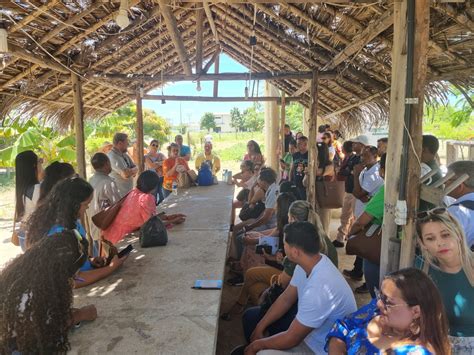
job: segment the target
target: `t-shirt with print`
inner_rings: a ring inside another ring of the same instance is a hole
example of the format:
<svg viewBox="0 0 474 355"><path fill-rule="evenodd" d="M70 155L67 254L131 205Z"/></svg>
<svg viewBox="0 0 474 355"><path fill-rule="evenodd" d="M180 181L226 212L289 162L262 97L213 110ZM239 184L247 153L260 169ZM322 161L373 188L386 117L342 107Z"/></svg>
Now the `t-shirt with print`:
<svg viewBox="0 0 474 355"><path fill-rule="evenodd" d="M372 223L378 225L382 225L383 221L384 209L384 184L379 190L370 200L366 205L364 211L373 217Z"/></svg>
<svg viewBox="0 0 474 355"><path fill-rule="evenodd" d="M299 152L298 152L294 154L293 155L293 173L292 180L295 184L298 187L303 188L303 179L305 175L304 171L305 169L308 165L308 152L303 153Z"/></svg>
<svg viewBox="0 0 474 355"><path fill-rule="evenodd" d="M324 354L325 338L335 321L343 318L347 315L356 311L357 307L353 293L347 282L339 271L329 259L329 258L321 254L321 259L313 268L309 276L306 273L300 266L296 266L290 285L297 288L298 300L298 311L295 319L300 323L305 326L313 329L304 340L307 346L316 354Z"/></svg>
<svg viewBox="0 0 474 355"><path fill-rule="evenodd" d="M359 182L362 189L367 192L369 197L373 197L380 188L384 183L384 180L380 177L379 172L380 165L378 162L368 169L364 168L359 176ZM356 199L354 214L357 219L364 211L364 209L366 204L360 200Z"/></svg>
<svg viewBox="0 0 474 355"><path fill-rule="evenodd" d="M268 209L276 209L278 194L279 196L279 187L276 183L272 183L274 184L270 185L265 194L265 208Z"/></svg>

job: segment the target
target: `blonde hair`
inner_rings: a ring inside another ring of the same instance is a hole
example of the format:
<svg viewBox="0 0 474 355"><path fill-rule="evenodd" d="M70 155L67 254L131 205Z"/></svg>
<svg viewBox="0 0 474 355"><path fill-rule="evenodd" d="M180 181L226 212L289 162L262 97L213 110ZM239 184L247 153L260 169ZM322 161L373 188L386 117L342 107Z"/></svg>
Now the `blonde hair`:
<svg viewBox="0 0 474 355"><path fill-rule="evenodd" d="M459 222L448 212L438 214L432 213L425 219L418 221L416 230L417 228L418 241L422 250L423 260L424 258L423 271L427 272L430 266L436 269L440 270L439 261L436 257L430 254L423 246L423 239L421 231L423 225L432 222L438 222L444 224L452 236L455 236L458 247L462 268L471 286L474 286L474 253L469 249L464 232Z"/></svg>
<svg viewBox="0 0 474 355"><path fill-rule="evenodd" d="M319 216L314 210L309 202L302 200L297 200L292 203L289 208L288 213L296 219L294 220L301 222L305 221L309 222L314 225L317 231L320 238L320 252L326 255L328 254L328 247L326 241L327 237L328 237L323 227Z"/></svg>

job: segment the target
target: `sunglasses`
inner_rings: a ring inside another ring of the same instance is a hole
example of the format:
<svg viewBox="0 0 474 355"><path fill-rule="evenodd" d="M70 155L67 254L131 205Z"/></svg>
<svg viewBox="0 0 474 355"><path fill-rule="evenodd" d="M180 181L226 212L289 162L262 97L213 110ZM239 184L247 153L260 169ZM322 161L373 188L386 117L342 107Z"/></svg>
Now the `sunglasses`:
<svg viewBox="0 0 474 355"><path fill-rule="evenodd" d="M389 311L394 308L401 306L413 306L407 303L395 304L393 304L388 301L388 297L375 288L375 293L377 301L380 301L382 304L385 310Z"/></svg>
<svg viewBox="0 0 474 355"><path fill-rule="evenodd" d="M426 211L422 211L417 213L417 218L418 220L422 220L434 215L441 215L447 212L447 208L443 207L436 207L436 208Z"/></svg>
<svg viewBox="0 0 474 355"><path fill-rule="evenodd" d="M150 145L153 147L158 147L158 144L154 144L156 143Z"/></svg>

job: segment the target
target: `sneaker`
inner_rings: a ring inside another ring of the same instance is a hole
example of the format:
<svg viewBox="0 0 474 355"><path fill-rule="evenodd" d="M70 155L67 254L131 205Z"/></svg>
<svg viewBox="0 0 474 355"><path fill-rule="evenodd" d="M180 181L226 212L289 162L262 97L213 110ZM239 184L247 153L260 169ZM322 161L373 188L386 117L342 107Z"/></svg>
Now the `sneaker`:
<svg viewBox="0 0 474 355"><path fill-rule="evenodd" d="M355 293L364 294L369 293L369 290L365 282L362 286L358 287L355 289Z"/></svg>
<svg viewBox="0 0 474 355"><path fill-rule="evenodd" d="M344 247L345 244L344 243L337 240L335 240L331 243L335 246L333 247L340 248Z"/></svg>
<svg viewBox="0 0 474 355"><path fill-rule="evenodd" d="M352 270L345 269L344 268L343 273L344 276L356 281L361 281L363 276L362 274L357 274Z"/></svg>
<svg viewBox="0 0 474 355"><path fill-rule="evenodd" d="M244 281L244 277L242 275L238 275L236 276L231 278L227 280L227 283L232 286L242 286Z"/></svg>

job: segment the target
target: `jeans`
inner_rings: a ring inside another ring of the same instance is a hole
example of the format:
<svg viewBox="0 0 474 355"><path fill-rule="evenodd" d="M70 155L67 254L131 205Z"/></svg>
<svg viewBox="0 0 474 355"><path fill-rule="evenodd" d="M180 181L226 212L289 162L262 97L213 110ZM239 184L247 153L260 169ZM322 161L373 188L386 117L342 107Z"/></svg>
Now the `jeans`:
<svg viewBox="0 0 474 355"><path fill-rule="evenodd" d="M250 343L250 338L258 323L263 317L260 311L260 306L256 306L247 309L244 313L242 318L242 322L244 333L247 343ZM294 319L297 313L297 302L289 310L289 311L278 320L269 326L267 330L271 336L287 330Z"/></svg>
<svg viewBox="0 0 474 355"><path fill-rule="evenodd" d="M156 198L157 203L155 204L159 205L165 198L163 190L163 182L164 178L163 177L159 177L159 182L158 182Z"/></svg>
<svg viewBox="0 0 474 355"><path fill-rule="evenodd" d="M354 266L353 271L356 275L361 276L363 275L363 260L361 257L357 256L354 262Z"/></svg>
<svg viewBox="0 0 474 355"><path fill-rule="evenodd" d="M298 200L306 200L306 188L303 186L296 186L296 196Z"/></svg>
<svg viewBox="0 0 474 355"><path fill-rule="evenodd" d="M363 259L363 270L365 277L366 284L372 298L376 297L374 289L376 288L379 289L379 283L380 269L379 265L375 264L371 262L366 259Z"/></svg>

